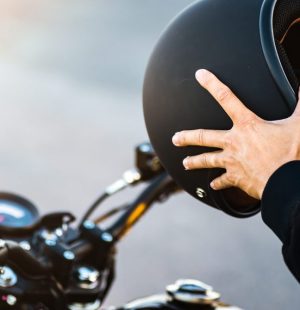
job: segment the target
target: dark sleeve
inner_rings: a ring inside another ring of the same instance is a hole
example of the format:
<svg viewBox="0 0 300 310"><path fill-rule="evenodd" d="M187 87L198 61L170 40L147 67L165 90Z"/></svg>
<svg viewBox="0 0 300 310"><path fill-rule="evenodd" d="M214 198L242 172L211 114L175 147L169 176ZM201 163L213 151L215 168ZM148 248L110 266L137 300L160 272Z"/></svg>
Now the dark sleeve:
<svg viewBox="0 0 300 310"><path fill-rule="evenodd" d="M270 227L283 243L282 251L284 259L289 269L300 283L300 161L292 161L279 168L270 178L263 192L261 204L263 221Z"/></svg>

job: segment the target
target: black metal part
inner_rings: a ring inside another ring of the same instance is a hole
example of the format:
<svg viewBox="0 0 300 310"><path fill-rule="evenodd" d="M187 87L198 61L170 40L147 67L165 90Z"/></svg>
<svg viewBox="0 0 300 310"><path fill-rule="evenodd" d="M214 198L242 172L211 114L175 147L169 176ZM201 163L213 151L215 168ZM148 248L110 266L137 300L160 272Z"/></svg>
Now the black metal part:
<svg viewBox="0 0 300 310"><path fill-rule="evenodd" d="M96 255L91 258L92 263L100 270L104 270L106 267L109 259L115 250L114 246L116 241L114 237L112 236L110 232L102 230L92 222L86 220L80 228L81 234L81 238L88 241L88 243L92 244L94 251Z"/></svg>
<svg viewBox="0 0 300 310"><path fill-rule="evenodd" d="M98 304L102 304L110 289L115 277L115 266L116 244L120 239L146 212L155 202L162 201L179 189L177 185L167 173L159 169L154 169L151 161L155 156L147 144L141 150L137 150L139 165L145 179L150 179L149 184L134 201L105 214L103 220L118 212L123 211L122 215L108 228L104 230L99 227L93 222L86 220L80 226L72 227L72 223L76 218L68 212L60 212L48 214L40 218L30 226L16 229L17 233L12 229L4 235L7 240L0 240L0 309L40 310L47 309L55 310L70 309L97 309ZM129 306L121 309L186 309L177 304L169 302L170 295L155 299L151 298L139 300L136 308ZM12 274L12 279L6 278Z"/></svg>
<svg viewBox="0 0 300 310"><path fill-rule="evenodd" d="M139 183L141 181L147 181L164 172L164 169L161 164L156 154L153 149L152 145L148 142L144 142L135 147L135 164L136 168L140 174L141 178L140 177L139 181L133 183L132 185ZM83 224L99 206L106 199L111 195L107 192L104 192L88 209L81 220L78 226L82 226Z"/></svg>
<svg viewBox="0 0 300 310"><path fill-rule="evenodd" d="M143 181L147 181L160 174L165 170L161 164L161 163L152 146L149 142L145 142L145 143L140 144L136 147L135 152L136 150L136 167L139 171L141 174L141 178Z"/></svg>
<svg viewBox="0 0 300 310"><path fill-rule="evenodd" d="M0 287L0 294L13 294L17 301L17 305L21 305L27 309L38 304L41 309L66 309L67 305L80 303L84 305L92 303L98 300L103 301L109 291L115 276L115 244L126 231L140 219L154 202L162 200L170 194L177 190L177 186L167 174L156 171L151 179L153 179L140 196L124 208L124 213L108 230L103 230L92 222L86 221L77 228L72 228L70 224L74 221L75 217L71 214L66 212L60 212L46 215L39 219L29 231L25 230L26 234L13 235L1 246L0 240L0 265L10 266L17 276L17 284L8 289ZM78 271L82 266L93 268L99 272L99 278L94 285L88 288L78 280ZM153 154L149 154L140 162L145 162L146 158L153 158ZM26 242L25 248L21 247L21 242ZM38 301L36 298L38 293Z"/></svg>
<svg viewBox="0 0 300 310"><path fill-rule="evenodd" d="M88 209L82 218L79 224L79 227L83 225L83 224L90 216L95 210L103 201L109 197L109 194L106 192L104 192L100 197L96 199L96 200Z"/></svg>
<svg viewBox="0 0 300 310"><path fill-rule="evenodd" d="M54 213L44 215L40 220L39 225L41 227L48 228L46 229L52 230L58 227L62 227L64 224L68 225L75 221L75 216L69 212L52 212Z"/></svg>
<svg viewBox="0 0 300 310"><path fill-rule="evenodd" d="M50 268L46 265L37 260L35 256L29 252L25 250L17 243L13 241L6 240L4 244L0 249L0 266L6 264L12 264L20 272L31 278L41 277L45 277L49 276L50 272Z"/></svg>
<svg viewBox="0 0 300 310"><path fill-rule="evenodd" d="M107 229L116 240L118 240L138 221L151 206L155 201L159 201L159 199L169 195L170 193L174 192L178 189L177 185L173 180L168 174L164 172L152 180L150 184L138 197L128 208L128 210L112 225Z"/></svg>
<svg viewBox="0 0 300 310"><path fill-rule="evenodd" d="M116 207L99 216L94 220L92 221L96 224L98 224L106 220L119 213L120 212L127 210L129 207L129 205L127 204L125 204L118 207Z"/></svg>

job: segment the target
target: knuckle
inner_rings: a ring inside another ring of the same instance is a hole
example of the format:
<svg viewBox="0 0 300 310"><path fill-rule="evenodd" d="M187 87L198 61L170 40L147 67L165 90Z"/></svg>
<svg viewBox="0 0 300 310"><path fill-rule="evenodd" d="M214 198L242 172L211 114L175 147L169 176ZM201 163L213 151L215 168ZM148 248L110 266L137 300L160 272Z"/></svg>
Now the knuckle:
<svg viewBox="0 0 300 310"><path fill-rule="evenodd" d="M223 174L222 176L214 180L214 187L217 189L224 189L222 188L226 187L226 185L228 182L227 183L226 178Z"/></svg>
<svg viewBox="0 0 300 310"><path fill-rule="evenodd" d="M203 145L204 143L204 131L203 129L199 129L197 132L197 141L199 145Z"/></svg>
<svg viewBox="0 0 300 310"><path fill-rule="evenodd" d="M228 155L226 158L226 165L230 167L234 166L235 160L233 156L232 155Z"/></svg>
<svg viewBox="0 0 300 310"><path fill-rule="evenodd" d="M201 165L202 167L207 168L208 166L208 159L207 154L203 154L202 156Z"/></svg>
<svg viewBox="0 0 300 310"><path fill-rule="evenodd" d="M233 140L231 136L227 135L226 134L223 140L223 141L225 148L231 148L233 145Z"/></svg>
<svg viewBox="0 0 300 310"><path fill-rule="evenodd" d="M230 89L229 88L225 86L226 87L222 87L218 89L216 93L216 97L218 101L222 102L231 98L232 97L232 93Z"/></svg>
<svg viewBox="0 0 300 310"><path fill-rule="evenodd" d="M221 162L219 157L217 155L213 154L210 158L211 166L214 167L220 166Z"/></svg>
<svg viewBox="0 0 300 310"><path fill-rule="evenodd" d="M255 115L251 113L242 119L237 123L237 126L240 128L251 130L251 131L254 130L256 131L256 128L260 122L260 121Z"/></svg>
<svg viewBox="0 0 300 310"><path fill-rule="evenodd" d="M213 156L212 161L213 159L213 165L214 167L218 167L223 168L225 165L224 155L220 153L217 155Z"/></svg>
<svg viewBox="0 0 300 310"><path fill-rule="evenodd" d="M236 179L233 173L229 172L227 172L227 178L226 178L229 184L234 186L236 183Z"/></svg>

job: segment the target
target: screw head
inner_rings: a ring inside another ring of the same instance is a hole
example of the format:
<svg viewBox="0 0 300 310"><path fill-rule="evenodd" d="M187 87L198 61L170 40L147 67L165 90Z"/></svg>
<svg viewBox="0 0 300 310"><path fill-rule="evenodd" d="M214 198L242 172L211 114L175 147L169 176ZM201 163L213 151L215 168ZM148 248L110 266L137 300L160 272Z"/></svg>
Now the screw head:
<svg viewBox="0 0 300 310"><path fill-rule="evenodd" d="M106 232L103 232L101 236L103 238L101 239L107 242L111 242L113 241L113 237L110 233Z"/></svg>
<svg viewBox="0 0 300 310"><path fill-rule="evenodd" d="M95 224L91 221L88 220L84 222L83 225L86 229L91 229L95 228Z"/></svg>
<svg viewBox="0 0 300 310"><path fill-rule="evenodd" d="M65 259L69 260L73 260L75 259L75 255L72 251L66 250L68 251L64 251L63 255Z"/></svg>
<svg viewBox="0 0 300 310"><path fill-rule="evenodd" d="M17 298L13 295L7 295L7 297L6 301L8 305L12 306L16 304L17 300Z"/></svg>
<svg viewBox="0 0 300 310"><path fill-rule="evenodd" d="M81 266L83 267L79 267L75 272L75 278L77 279L79 287L86 289L94 289L99 283L99 279L100 275L99 271L92 267L86 266Z"/></svg>
<svg viewBox="0 0 300 310"><path fill-rule="evenodd" d="M196 193L198 197L202 199L206 197L207 195L204 189L203 189L199 187L197 188L196 189Z"/></svg>
<svg viewBox="0 0 300 310"><path fill-rule="evenodd" d="M147 143L143 143L145 144L141 144L139 148L141 152L146 153L150 152L151 150L151 146Z"/></svg>
<svg viewBox="0 0 300 310"><path fill-rule="evenodd" d="M56 241L51 239L47 239L46 241L45 239L45 244L49 246L51 246L51 247L56 245Z"/></svg>

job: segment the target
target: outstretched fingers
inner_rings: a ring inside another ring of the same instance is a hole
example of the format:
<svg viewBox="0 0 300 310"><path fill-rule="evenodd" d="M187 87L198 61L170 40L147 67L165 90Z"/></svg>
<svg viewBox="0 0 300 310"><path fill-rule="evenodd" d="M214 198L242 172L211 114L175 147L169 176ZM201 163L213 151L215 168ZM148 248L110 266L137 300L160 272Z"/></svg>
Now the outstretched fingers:
<svg viewBox="0 0 300 310"><path fill-rule="evenodd" d="M218 130L214 130L199 129L195 130L188 130L179 132L174 135L172 139L174 145L179 146L205 146L210 147L223 148L224 144L226 131Z"/></svg>
<svg viewBox="0 0 300 310"><path fill-rule="evenodd" d="M225 166L223 151L216 151L214 152L204 153L200 155L186 157L183 161L183 164L186 170L201 169L214 168L219 167L221 168Z"/></svg>
<svg viewBox="0 0 300 310"><path fill-rule="evenodd" d="M225 85L212 73L204 69L196 71L196 78L200 85L206 89L218 102L233 122L235 124L255 116L255 114L246 107L235 95L230 88Z"/></svg>
<svg viewBox="0 0 300 310"><path fill-rule="evenodd" d="M229 188L233 186L232 182L229 180L228 175L226 172L219 177L213 180L210 184L211 188L215 190L220 190Z"/></svg>

